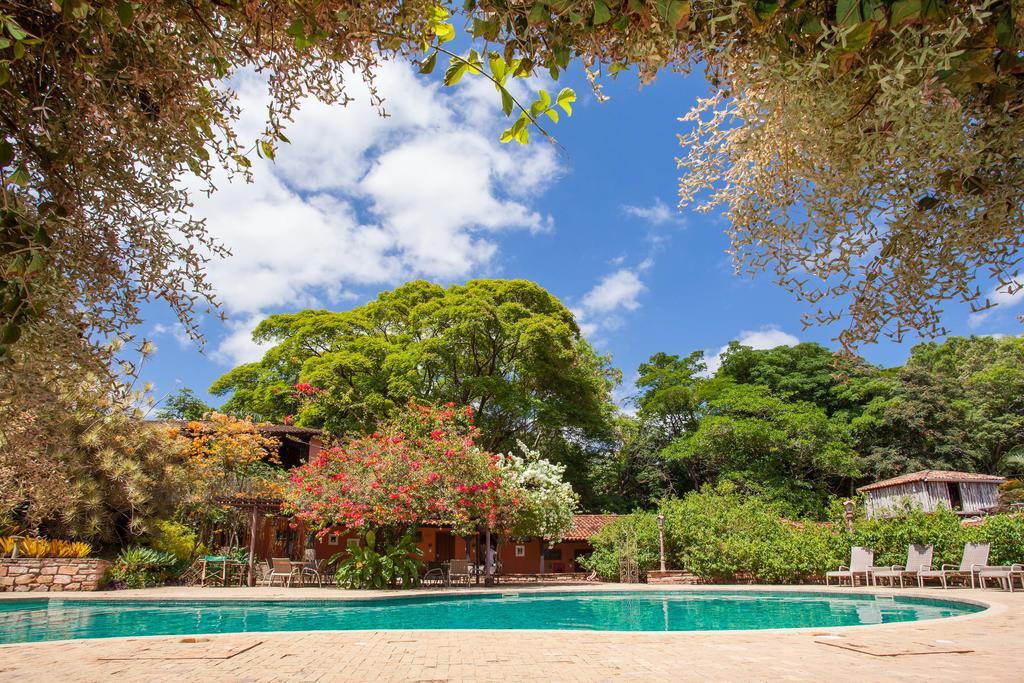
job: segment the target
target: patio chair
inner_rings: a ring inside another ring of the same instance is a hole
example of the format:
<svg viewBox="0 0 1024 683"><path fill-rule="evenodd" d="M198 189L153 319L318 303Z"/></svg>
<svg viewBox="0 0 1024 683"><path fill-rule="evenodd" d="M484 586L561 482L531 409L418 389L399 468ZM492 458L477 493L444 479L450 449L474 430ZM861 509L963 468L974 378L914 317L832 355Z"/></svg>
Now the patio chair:
<svg viewBox="0 0 1024 683"><path fill-rule="evenodd" d="M458 560L454 559L449 562L448 577L448 584L449 586L457 582L460 583L465 582L466 585L470 585L472 581L471 563L467 560Z"/></svg>
<svg viewBox="0 0 1024 683"><path fill-rule="evenodd" d="M307 559L305 564L301 570L303 583L305 583L305 577L309 576L317 582L318 587L323 587L325 570L325 560Z"/></svg>
<svg viewBox="0 0 1024 683"><path fill-rule="evenodd" d="M273 587L275 579L280 578L282 581L282 585L286 584L290 588L295 577L295 569L290 558L271 558L271 571L269 576L270 580L269 585Z"/></svg>
<svg viewBox="0 0 1024 683"><path fill-rule="evenodd" d="M962 560L959 566L945 564L938 570L923 571L918 573L918 585L923 588L925 579L939 579L944 590L948 588L948 579L969 577L971 587L975 588L975 578L976 572L986 567L990 549L990 543L966 543L962 555Z"/></svg>
<svg viewBox="0 0 1024 683"><path fill-rule="evenodd" d="M424 567L425 571L421 577L421 585L426 586L445 586L447 583L447 576L445 568L445 563L441 562L427 562Z"/></svg>
<svg viewBox="0 0 1024 683"><path fill-rule="evenodd" d="M932 545L913 544L908 547L908 554L906 564L902 566L894 565L887 567L873 567L869 569L871 582L877 587L879 578L889 579L889 585L894 587L896 579L899 579L900 587L904 587L904 577L916 576L918 572L931 570L934 549Z"/></svg>
<svg viewBox="0 0 1024 683"><path fill-rule="evenodd" d="M839 570L826 572L826 586L830 585L830 579L833 578L837 579L837 584L842 585L843 578L848 578L852 587L856 585L856 578L858 574L863 574L865 586L868 584L868 573L873 563L873 550L862 547L851 547L851 559L849 567L841 566Z"/></svg>
<svg viewBox="0 0 1024 683"><path fill-rule="evenodd" d="M977 573L979 587L987 589L988 579L997 579L1000 583L1003 589L1009 589L1010 592L1014 592L1014 580L1020 576L1022 589L1024 589L1024 564L1018 564L1006 566L1001 566L987 567L980 569Z"/></svg>

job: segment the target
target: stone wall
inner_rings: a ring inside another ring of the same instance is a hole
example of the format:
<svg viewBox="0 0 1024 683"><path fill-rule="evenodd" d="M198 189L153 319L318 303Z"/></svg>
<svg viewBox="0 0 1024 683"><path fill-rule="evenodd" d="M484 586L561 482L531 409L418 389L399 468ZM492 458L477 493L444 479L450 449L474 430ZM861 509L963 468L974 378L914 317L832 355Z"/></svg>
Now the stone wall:
<svg viewBox="0 0 1024 683"><path fill-rule="evenodd" d="M701 579L695 575L685 570L667 570L663 572L656 570L649 570L647 573L647 583L652 584L676 584L693 585L702 583Z"/></svg>
<svg viewBox="0 0 1024 683"><path fill-rule="evenodd" d="M77 558L0 558L0 592L13 592L93 591L97 590L104 574L111 564L105 560Z"/></svg>

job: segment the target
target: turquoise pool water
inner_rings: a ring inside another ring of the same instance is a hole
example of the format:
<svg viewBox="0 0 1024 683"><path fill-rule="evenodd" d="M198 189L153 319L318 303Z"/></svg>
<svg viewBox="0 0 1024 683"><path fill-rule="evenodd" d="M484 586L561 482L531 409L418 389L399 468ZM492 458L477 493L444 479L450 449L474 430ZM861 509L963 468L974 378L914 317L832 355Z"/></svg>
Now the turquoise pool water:
<svg viewBox="0 0 1024 683"><path fill-rule="evenodd" d="M504 593L455 596L427 596L363 600L239 601L177 601L33 599L0 601L0 643L103 637L315 630L454 629L556 629L622 631L684 631L848 626L943 618L981 611L983 607L961 602L909 597L768 591L642 591L530 593Z"/></svg>

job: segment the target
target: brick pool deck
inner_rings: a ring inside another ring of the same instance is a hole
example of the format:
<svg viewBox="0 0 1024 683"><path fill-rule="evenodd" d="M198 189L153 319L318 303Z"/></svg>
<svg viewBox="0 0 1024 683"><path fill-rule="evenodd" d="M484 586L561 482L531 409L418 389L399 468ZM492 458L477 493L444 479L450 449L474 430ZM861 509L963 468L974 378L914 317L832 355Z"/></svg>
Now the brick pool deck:
<svg viewBox="0 0 1024 683"><path fill-rule="evenodd" d="M985 612L951 619L860 627L747 631L636 633L541 631L412 631L264 633L87 640L0 646L0 680L37 681L316 681L556 681L860 681L1024 681L1024 594L987 590L890 590L879 588L870 592L964 599L991 605ZM352 599L386 594L310 588L207 589L167 588L75 595L76 599L132 599L149 598ZM604 585L504 588L504 592L629 589L673 591L676 587ZM678 587L682 590L747 590L761 587ZM777 590L824 591L823 587L794 586ZM26 594L0 594L0 599L25 598Z"/></svg>

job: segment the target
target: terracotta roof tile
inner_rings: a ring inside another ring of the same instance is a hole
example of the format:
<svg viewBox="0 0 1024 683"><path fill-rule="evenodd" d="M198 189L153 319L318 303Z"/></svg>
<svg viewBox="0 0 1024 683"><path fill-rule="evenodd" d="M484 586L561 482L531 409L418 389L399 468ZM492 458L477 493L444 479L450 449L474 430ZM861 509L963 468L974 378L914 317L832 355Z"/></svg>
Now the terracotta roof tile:
<svg viewBox="0 0 1024 683"><path fill-rule="evenodd" d="M573 517L573 525L569 532L563 537L563 540L570 541L583 541L587 540L617 518L616 514L580 514Z"/></svg>
<svg viewBox="0 0 1024 683"><path fill-rule="evenodd" d="M924 470L899 476L860 487L857 491L862 492L917 482L990 482L996 484L1004 483L1005 478L992 475L954 471L932 470Z"/></svg>

